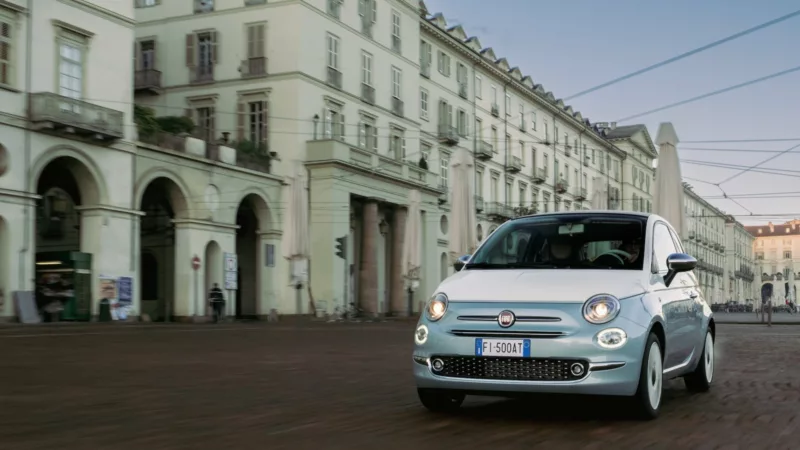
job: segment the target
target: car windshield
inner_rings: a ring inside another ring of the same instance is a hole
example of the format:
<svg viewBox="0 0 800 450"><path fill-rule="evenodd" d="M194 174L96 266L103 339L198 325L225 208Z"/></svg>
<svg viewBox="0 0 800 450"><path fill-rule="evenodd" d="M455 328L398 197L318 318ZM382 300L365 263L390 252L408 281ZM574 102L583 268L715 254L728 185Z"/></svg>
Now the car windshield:
<svg viewBox="0 0 800 450"><path fill-rule="evenodd" d="M596 269L641 270L643 266L646 223L646 217L590 214L567 214L519 219L506 223L489 236L464 268L468 269L515 269L519 268L542 269Z"/></svg>

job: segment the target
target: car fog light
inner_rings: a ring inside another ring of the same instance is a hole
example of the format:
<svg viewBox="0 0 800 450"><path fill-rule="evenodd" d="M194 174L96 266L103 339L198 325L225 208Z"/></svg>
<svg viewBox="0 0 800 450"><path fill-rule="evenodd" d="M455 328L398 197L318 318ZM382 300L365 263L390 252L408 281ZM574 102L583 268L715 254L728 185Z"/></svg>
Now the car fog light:
<svg viewBox="0 0 800 450"><path fill-rule="evenodd" d="M617 328L610 328L600 331L596 336L598 344L602 347L608 349L618 349L625 345L627 341L627 335L624 330Z"/></svg>
<svg viewBox="0 0 800 450"><path fill-rule="evenodd" d="M414 340L417 345L422 345L426 343L429 335L428 331L428 327L422 323L416 330L414 334Z"/></svg>
<svg viewBox="0 0 800 450"><path fill-rule="evenodd" d="M584 366L580 363L574 363L573 365L572 363L570 370L572 374L573 375L577 377L582 376L584 372Z"/></svg>
<svg viewBox="0 0 800 450"><path fill-rule="evenodd" d="M444 367L444 363L442 360L437 358L432 361L432 366L434 371L438 372L442 371Z"/></svg>

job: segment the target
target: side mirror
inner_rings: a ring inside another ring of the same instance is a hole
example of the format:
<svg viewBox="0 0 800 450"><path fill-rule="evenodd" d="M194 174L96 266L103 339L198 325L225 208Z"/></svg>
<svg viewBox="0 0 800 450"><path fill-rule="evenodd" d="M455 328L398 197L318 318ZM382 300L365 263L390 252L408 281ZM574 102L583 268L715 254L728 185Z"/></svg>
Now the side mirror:
<svg viewBox="0 0 800 450"><path fill-rule="evenodd" d="M665 285L669 286L678 273L686 272L694 270L697 264L697 260L688 254L680 253L672 253L667 258L667 263L668 271L664 278Z"/></svg>
<svg viewBox="0 0 800 450"><path fill-rule="evenodd" d="M461 271L465 265L471 257L471 255L464 255L457 259L457 260L453 265L456 272Z"/></svg>

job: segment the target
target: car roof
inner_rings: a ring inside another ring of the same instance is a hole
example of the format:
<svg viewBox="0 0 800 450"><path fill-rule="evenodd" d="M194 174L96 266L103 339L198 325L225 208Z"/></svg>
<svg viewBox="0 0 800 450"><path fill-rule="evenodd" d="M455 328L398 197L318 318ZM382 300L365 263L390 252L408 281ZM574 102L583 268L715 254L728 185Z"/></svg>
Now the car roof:
<svg viewBox="0 0 800 450"><path fill-rule="evenodd" d="M581 210L577 211L566 211L542 213L523 216L510 220L518 220L533 217L560 216L585 216L590 215L605 216L634 217L647 220L652 216L658 218L659 216L651 213L647 213L632 211L606 210Z"/></svg>

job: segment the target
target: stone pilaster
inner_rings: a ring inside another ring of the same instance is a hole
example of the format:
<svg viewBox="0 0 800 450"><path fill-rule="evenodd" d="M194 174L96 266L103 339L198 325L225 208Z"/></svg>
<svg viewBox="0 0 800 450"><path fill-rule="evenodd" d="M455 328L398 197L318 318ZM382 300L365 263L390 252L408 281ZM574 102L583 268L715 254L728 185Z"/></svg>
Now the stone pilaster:
<svg viewBox="0 0 800 450"><path fill-rule="evenodd" d="M378 311L378 293L377 236L379 232L378 217L378 205L377 200L370 199L365 202L363 209L363 224L360 268L359 273L359 305L367 315L375 315Z"/></svg>
<svg viewBox="0 0 800 450"><path fill-rule="evenodd" d="M407 315L407 294L404 285L402 262L403 258L403 250L405 239L405 232L407 216L407 209L403 207L397 207L394 213L394 221L392 229L393 233L391 258L390 277L390 310L393 315Z"/></svg>

